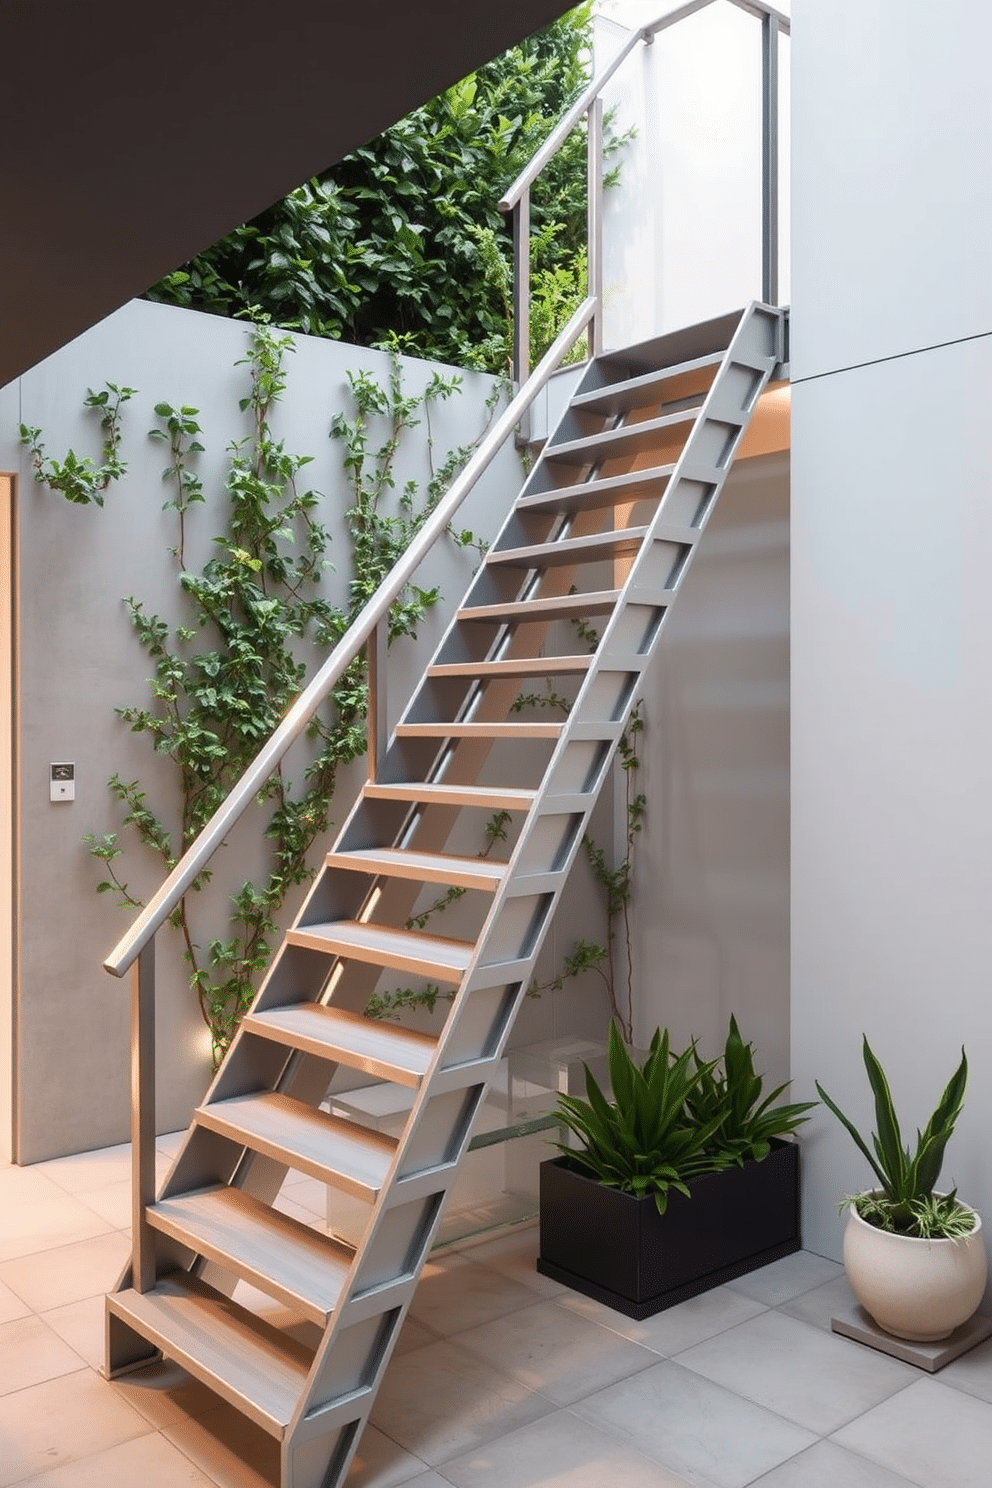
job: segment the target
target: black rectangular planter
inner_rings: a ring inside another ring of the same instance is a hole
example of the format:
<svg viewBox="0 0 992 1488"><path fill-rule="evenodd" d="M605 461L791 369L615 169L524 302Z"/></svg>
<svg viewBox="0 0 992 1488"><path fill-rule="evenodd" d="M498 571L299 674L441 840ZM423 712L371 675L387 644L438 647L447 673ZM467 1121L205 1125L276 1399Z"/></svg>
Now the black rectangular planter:
<svg viewBox="0 0 992 1488"><path fill-rule="evenodd" d="M540 1250L538 1271L635 1319L644 1318L800 1249L799 1200L799 1148L794 1142L775 1141L768 1158L690 1180L691 1199L677 1192L670 1192L666 1215L659 1215L653 1196L636 1197L601 1184L570 1167L567 1156L544 1162L540 1172Z"/></svg>

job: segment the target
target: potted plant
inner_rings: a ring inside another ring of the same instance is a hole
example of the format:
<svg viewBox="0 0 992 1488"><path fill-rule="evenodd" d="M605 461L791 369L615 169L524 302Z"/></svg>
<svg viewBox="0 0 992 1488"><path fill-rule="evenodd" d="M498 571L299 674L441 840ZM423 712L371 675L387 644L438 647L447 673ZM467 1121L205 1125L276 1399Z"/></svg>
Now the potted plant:
<svg viewBox="0 0 992 1488"><path fill-rule="evenodd" d="M848 1118L817 1082L819 1096L846 1128L872 1168L879 1186L848 1196L840 1206L849 1208L843 1252L848 1281L859 1303L881 1329L903 1339L931 1342L946 1338L976 1311L985 1287L987 1263L979 1215L957 1197L956 1189L941 1194L936 1188L947 1145L963 1105L967 1073L966 1052L923 1131L918 1131L915 1154L904 1145L887 1078L881 1065L864 1036L863 1057L875 1103L876 1125L871 1150Z"/></svg>
<svg viewBox="0 0 992 1488"><path fill-rule="evenodd" d="M613 1100L609 1100L586 1067L587 1100L560 1094L559 1117L579 1141L577 1148L558 1144L562 1155L541 1165L539 1271L634 1318L646 1317L800 1248L797 1145L782 1139L794 1132L812 1103L774 1105L785 1085L762 1100L763 1081L754 1071L752 1046L744 1042L732 1017L722 1060L703 1061L694 1042L679 1055L671 1052L668 1031L656 1030L643 1066L633 1059L614 1024L609 1030L608 1063Z"/></svg>

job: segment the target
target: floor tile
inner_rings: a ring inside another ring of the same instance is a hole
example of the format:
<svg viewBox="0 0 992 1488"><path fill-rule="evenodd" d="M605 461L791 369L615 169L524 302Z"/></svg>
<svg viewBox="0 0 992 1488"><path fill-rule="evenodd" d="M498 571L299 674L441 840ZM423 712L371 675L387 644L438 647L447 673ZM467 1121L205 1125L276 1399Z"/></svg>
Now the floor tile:
<svg viewBox="0 0 992 1488"><path fill-rule="evenodd" d="M529 1225L498 1238L475 1245L464 1253L468 1260L480 1263L526 1286L541 1296L556 1297L568 1294L569 1289L548 1277L541 1275L536 1268L536 1261L539 1250L539 1230L537 1225Z"/></svg>
<svg viewBox="0 0 992 1488"><path fill-rule="evenodd" d="M279 1488L279 1445L276 1440L227 1404L221 1403L205 1415L167 1424L162 1429L163 1437L180 1451L211 1483L223 1488Z"/></svg>
<svg viewBox="0 0 992 1488"><path fill-rule="evenodd" d="M925 1377L837 1432L835 1442L876 1462L923 1488L987 1488L992 1477L992 1405Z"/></svg>
<svg viewBox="0 0 992 1488"><path fill-rule="evenodd" d="M780 1313L766 1312L742 1325L679 1354L676 1362L820 1435L829 1433L918 1379L917 1369Z"/></svg>
<svg viewBox="0 0 992 1488"><path fill-rule="evenodd" d="M85 1204L118 1230L130 1224L132 1220L132 1190L130 1177L120 1181L77 1192L75 1196L80 1202Z"/></svg>
<svg viewBox="0 0 992 1488"><path fill-rule="evenodd" d="M551 1402L451 1342L441 1341L398 1357L390 1362L373 1411L372 1421L405 1449L435 1467L454 1456L470 1451L553 1410Z"/></svg>
<svg viewBox="0 0 992 1488"><path fill-rule="evenodd" d="M516 1311L507 1316L457 1334L457 1345L515 1378L530 1389L536 1390L560 1405L566 1405L653 1364L657 1359L650 1351L548 1300Z"/></svg>
<svg viewBox="0 0 992 1488"><path fill-rule="evenodd" d="M686 1478L668 1470L568 1411L558 1412L444 1464L444 1479L458 1488L535 1488L539 1485L566 1485L570 1488L605 1488L612 1484L619 1488L690 1488Z"/></svg>
<svg viewBox="0 0 992 1488"><path fill-rule="evenodd" d="M423 1347L428 1344L438 1341L438 1335L424 1325L408 1315L404 1322L398 1339L393 1351L394 1357L406 1353L414 1349Z"/></svg>
<svg viewBox="0 0 992 1488"><path fill-rule="evenodd" d="M0 1325L0 1360L4 1361L0 1375L0 1397L39 1383L78 1371L83 1365L83 1359L52 1331L42 1319L32 1315Z"/></svg>
<svg viewBox="0 0 992 1488"><path fill-rule="evenodd" d="M31 1488L136 1488L140 1484L150 1488L216 1488L214 1482L206 1476L180 1451L155 1432L28 1479Z"/></svg>
<svg viewBox="0 0 992 1488"><path fill-rule="evenodd" d="M734 1394L671 1361L666 1360L573 1406L572 1411L675 1473L718 1488L743 1488L756 1478L815 1442L813 1434Z"/></svg>
<svg viewBox="0 0 992 1488"><path fill-rule="evenodd" d="M781 1304L779 1311L826 1330L830 1330L831 1318L853 1303L853 1295L845 1275L842 1274L829 1281Z"/></svg>
<svg viewBox="0 0 992 1488"><path fill-rule="evenodd" d="M0 1279L0 1324L27 1316L31 1310L25 1301Z"/></svg>
<svg viewBox="0 0 992 1488"><path fill-rule="evenodd" d="M756 1481L751 1488L910 1488L908 1480L892 1473L887 1469L845 1450L831 1441L821 1441Z"/></svg>
<svg viewBox="0 0 992 1488"><path fill-rule="evenodd" d="M219 1397L172 1361L158 1360L144 1369L126 1375L112 1382L110 1388L152 1425L159 1428L197 1418L217 1409L221 1403Z"/></svg>
<svg viewBox="0 0 992 1488"><path fill-rule="evenodd" d="M462 1257L452 1256L427 1264L411 1304L410 1315L433 1330L439 1336L448 1337L534 1303L536 1294L526 1286L478 1263L468 1264Z"/></svg>
<svg viewBox="0 0 992 1488"><path fill-rule="evenodd" d="M314 1179L303 1178L283 1185L281 1193L301 1207L310 1211L312 1217L316 1217L326 1224L328 1205L328 1197L327 1186Z"/></svg>
<svg viewBox="0 0 992 1488"><path fill-rule="evenodd" d="M839 1263L801 1250L726 1284L731 1288L768 1306L777 1306L811 1289L822 1285L843 1273L843 1268Z"/></svg>
<svg viewBox="0 0 992 1488"><path fill-rule="evenodd" d="M29 1168L11 1168L0 1170L0 1262L53 1248L110 1231L112 1227L91 1209L66 1192L51 1180Z"/></svg>
<svg viewBox="0 0 992 1488"><path fill-rule="evenodd" d="M69 1304L63 1307L47 1311L43 1314L44 1321L60 1338L94 1369L102 1369L105 1361L105 1327L106 1309L105 1298L100 1295Z"/></svg>
<svg viewBox="0 0 992 1488"><path fill-rule="evenodd" d="M992 1339L989 1339L942 1369L939 1375L940 1383L963 1391L992 1404Z"/></svg>
<svg viewBox="0 0 992 1488"><path fill-rule="evenodd" d="M39 1312L105 1293L113 1288L129 1257L130 1243L120 1232L112 1231L90 1239L24 1256L0 1265L0 1280L10 1287L34 1310Z"/></svg>
<svg viewBox="0 0 992 1488"><path fill-rule="evenodd" d="M33 1171L42 1173L68 1192L77 1194L84 1190L92 1190L112 1183L131 1180L131 1147L129 1142L118 1146L75 1154L34 1165Z"/></svg>
<svg viewBox="0 0 992 1488"><path fill-rule="evenodd" d="M71 1375L41 1383L0 1398L0 1484L2 1488L69 1462L100 1452L112 1446L149 1433L150 1424L90 1370L83 1369Z"/></svg>
<svg viewBox="0 0 992 1488"><path fill-rule="evenodd" d="M724 1287L719 1287L643 1320L634 1320L604 1305L571 1291L559 1299L559 1305L614 1331L662 1356L669 1356L723 1332L766 1311L764 1305Z"/></svg>
<svg viewBox="0 0 992 1488"><path fill-rule="evenodd" d="M373 1425L367 1425L346 1480L347 1488L395 1488L423 1478L425 1467L421 1459L406 1451Z"/></svg>

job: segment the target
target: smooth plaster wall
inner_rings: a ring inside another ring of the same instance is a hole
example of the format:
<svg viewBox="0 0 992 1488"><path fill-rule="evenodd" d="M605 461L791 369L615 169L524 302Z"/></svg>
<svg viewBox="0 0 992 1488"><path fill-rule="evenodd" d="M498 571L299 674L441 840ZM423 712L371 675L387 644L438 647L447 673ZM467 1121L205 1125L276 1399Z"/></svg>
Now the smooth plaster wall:
<svg viewBox="0 0 992 1488"><path fill-rule="evenodd" d="M638 989L635 1037L643 1045L659 1023L668 1027L680 1047L696 1036L710 1058L720 1052L732 1012L758 1052L758 1067L773 1085L789 1078L789 454L785 451L741 461L733 468L678 599L645 685L643 769L638 784L648 797L645 827L637 846L632 909Z"/></svg>
<svg viewBox="0 0 992 1488"><path fill-rule="evenodd" d="M14 724L13 713L13 617L14 613L13 520L14 482L12 475L0 473L0 1162L12 1160L13 1058L13 1004L14 970L13 958L14 860L15 826L14 818L13 761Z"/></svg>
<svg viewBox="0 0 992 1488"><path fill-rule="evenodd" d="M633 51L604 91L604 107L615 110L613 129L619 135L632 128L635 133L612 162L620 163L620 184L604 197L604 337L606 346L620 346L726 312L761 296L761 24L755 17L719 0ZM790 39L780 35L780 303L789 303L788 131ZM596 20L596 57L602 66L636 25L651 22L665 9L652 0L614 0L608 17Z"/></svg>
<svg viewBox="0 0 992 1488"><path fill-rule="evenodd" d="M984 0L947 0L938 14L921 0L894 9L880 0L802 0L795 13L794 240L792 507L792 1070L798 1094L811 1094L814 1076L859 1125L871 1126L871 1103L860 1055L863 1031L884 1062L908 1134L927 1119L965 1044L971 1065L967 1104L945 1166L945 1178L988 1216L992 1211L988 1133L992 1119L992 920L987 909L992 866L992 679L987 656L992 610L987 392L992 382L992 174L989 170L987 68L992 14ZM837 1201L869 1180L868 1166L836 1122L821 1111L805 1141L805 1245L838 1258L842 1228Z"/></svg>
<svg viewBox="0 0 992 1488"><path fill-rule="evenodd" d="M158 400L197 405L207 447L200 466L207 489L221 477L227 442L248 432L236 400L246 392L246 368L233 365L247 353L245 325L136 301L46 361L0 395L0 469L20 470L20 792L23 832L18 1049L20 1103L18 1159L27 1162L125 1140L128 1130L128 984L105 974L101 963L129 922L109 894L97 897L98 867L81 842L84 833L116 830L121 817L105 786L111 772L149 782L152 796L162 787L170 767L113 715L116 704L145 700L151 664L135 641L122 599L134 593L154 612L176 614L176 577L167 549L176 542L175 513L164 512L166 448L146 438ZM327 438L332 415L347 404L346 369L366 368L384 378L389 364L384 354L294 336L295 353L287 358L288 389L272 421L289 449L316 457L302 476L326 497L322 514L339 535L346 500L339 443ZM82 398L108 379L140 389L125 409L124 455L131 465L126 479L107 493L105 508L73 506L32 481L25 452L17 444L17 418L43 428L49 454L61 456L67 447L99 457L99 431ZM159 1129L184 1127L207 1082L207 1038L174 949L159 954ZM520 1041L531 1042L564 1031L601 1032L607 1015L601 998L591 994L529 1002L517 1030ZM478 436L487 421L484 403L494 381L478 374L464 374L464 392L431 413L435 457ZM489 538L521 480L518 458L507 448L463 509L465 524ZM390 653L394 711L429 656L443 623L438 613L421 627L420 644L403 643ZM467 586L473 555L451 551L434 558L422 581L440 583L450 608ZM74 804L51 805L47 797L50 761L75 761L78 788ZM131 887L146 896L161 879L157 859L131 850L126 871ZM219 520L200 506L188 518L191 557L206 557ZM427 474L423 440L410 436L397 483ZM554 934L570 944L589 916L581 885L572 929L567 908ZM243 880L242 859L257 852L253 831L245 829L228 850ZM433 367L405 359L405 390L424 385ZM219 932L207 919L202 938Z"/></svg>

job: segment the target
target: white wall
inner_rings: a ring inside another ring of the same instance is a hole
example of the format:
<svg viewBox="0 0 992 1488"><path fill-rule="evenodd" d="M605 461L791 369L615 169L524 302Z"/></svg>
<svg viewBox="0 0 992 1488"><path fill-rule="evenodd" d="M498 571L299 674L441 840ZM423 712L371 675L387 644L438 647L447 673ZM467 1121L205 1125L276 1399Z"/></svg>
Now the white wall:
<svg viewBox="0 0 992 1488"><path fill-rule="evenodd" d="M134 638L122 598L133 593L155 612L176 616L177 581L167 549L176 542L174 513L164 512L166 448L147 439L158 400L199 406L207 450L200 467L208 492L222 480L227 442L248 432L236 400L246 392L246 325L137 301L79 338L0 395L0 470L19 470L20 614L20 796L23 825L17 1061L19 1074L19 1161L30 1161L123 1140L128 1132L128 986L104 973L101 963L129 922L110 896L94 894L100 875L81 838L118 829L121 815L105 787L111 772L149 782L156 806L166 799L171 766L113 715L116 704L146 700L151 663ZM324 498L322 515L340 541L346 495L341 472L341 445L327 437L332 415L348 405L346 369L368 368L382 379L389 365L383 354L295 336L295 354L287 357L288 389L272 420L288 449L316 457L303 476ZM42 427L49 454L63 456L67 446L99 458L99 428L82 399L107 379L137 387L140 393L125 409L124 456L131 464L127 478L107 493L105 508L72 506L32 480L27 454L17 443L17 420ZM186 1126L191 1106L202 1094L208 1069L208 1043L174 944L159 955L159 1129ZM434 459L481 433L492 378L467 373L463 395L433 410ZM519 487L520 465L511 447L495 463L465 510L465 523L490 538L501 510ZM472 567L472 554L438 558L423 582L440 582L449 606L462 596ZM77 763L76 802L49 804L48 765L60 759ZM204 558L222 522L215 504L191 511L192 553ZM126 875L143 897L161 878L158 859L130 851ZM417 430L401 459L398 484L427 475L423 430ZM420 669L411 642L392 651L394 693L402 693ZM256 850L248 832L229 852L236 881L216 890L225 895L244 879L243 856ZM404 363L405 390L425 385L432 366L409 360ZM432 649L442 622L439 615L421 626L422 652ZM550 1036L551 1008L544 1011L537 1037ZM203 925L203 937L223 932L223 918Z"/></svg>
<svg viewBox="0 0 992 1488"><path fill-rule="evenodd" d="M13 744L14 740L13 698L14 622L14 577L13 551L14 484L12 475L0 473L0 1162L11 1161L13 1149L13 1023L14 1001L13 927L15 883L14 872L15 837Z"/></svg>
<svg viewBox="0 0 992 1488"><path fill-rule="evenodd" d="M792 655L792 1069L798 1091L809 1094L814 1076L858 1123L870 1124L871 1105L859 1051L863 1031L883 1061L909 1134L928 1117L964 1043L972 1065L967 1102L944 1172L988 1217L992 1212L988 1133L992 1115L992 915L992 671L990 667L992 515L988 475L988 389L992 383L992 176L988 166L988 57L992 48L992 11L984 0L946 0L937 12L924 0L806 0L796 7L793 212ZM868 1181L867 1165L833 1119L821 1113L806 1144L804 1241L812 1249L838 1257L841 1230L836 1201Z"/></svg>
<svg viewBox="0 0 992 1488"><path fill-rule="evenodd" d="M620 188L606 192L604 218L604 330L606 346L620 346L738 308L761 294L761 22L720 0L633 51L604 92L605 107L615 109L614 130L621 134L633 126L635 136L622 151ZM655 19L667 8L652 0L607 0L595 29L597 62L603 65L631 29ZM783 35L780 40L781 303L788 303L788 118L790 41Z"/></svg>

